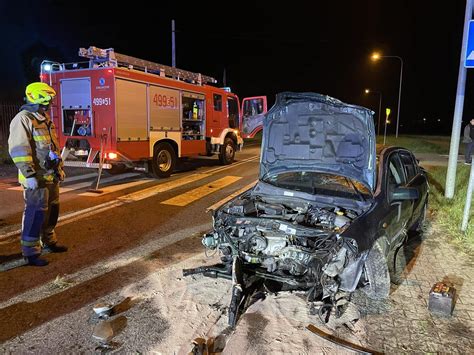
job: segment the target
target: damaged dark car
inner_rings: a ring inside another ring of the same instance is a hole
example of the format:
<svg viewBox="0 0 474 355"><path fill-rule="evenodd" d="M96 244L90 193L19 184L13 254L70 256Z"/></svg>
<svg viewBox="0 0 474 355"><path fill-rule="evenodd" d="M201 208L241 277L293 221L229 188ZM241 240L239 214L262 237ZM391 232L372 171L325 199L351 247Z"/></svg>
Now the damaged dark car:
<svg viewBox="0 0 474 355"><path fill-rule="evenodd" d="M215 266L184 270L185 275L200 273L206 276L227 278L233 282L232 297L229 309L229 325L234 326L251 290L262 288L269 292L291 290L306 291L308 302L323 301L326 312L336 308L341 298L349 298L358 287L371 298L381 299L389 296L391 271L393 275L397 251L407 240L407 231L420 229L425 217L428 198L428 184L425 171L421 168L412 153L405 149L396 147L376 148L373 112L363 107L347 104L330 97L313 93L295 93L287 92L277 95L276 103L264 118L259 180L255 186L214 211L212 231L203 237L203 245L208 249L219 250L222 262Z"/></svg>

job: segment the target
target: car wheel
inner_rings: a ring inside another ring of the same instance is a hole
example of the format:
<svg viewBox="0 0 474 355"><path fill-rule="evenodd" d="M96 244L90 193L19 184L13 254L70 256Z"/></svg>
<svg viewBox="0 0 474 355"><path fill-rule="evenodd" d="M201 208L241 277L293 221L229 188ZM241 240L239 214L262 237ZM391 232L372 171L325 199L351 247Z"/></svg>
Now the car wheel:
<svg viewBox="0 0 474 355"><path fill-rule="evenodd" d="M405 252L406 244L403 244L398 248L389 253L387 260L389 264L390 280L392 284L397 285L402 284L405 279L403 275L403 270L406 268L408 260L407 259L407 253Z"/></svg>
<svg viewBox="0 0 474 355"><path fill-rule="evenodd" d="M176 154L174 150L169 143L164 142L159 144L154 148L153 163L152 161L153 171L154 175L159 178L166 178L170 176L174 169L177 161Z"/></svg>
<svg viewBox="0 0 474 355"><path fill-rule="evenodd" d="M370 299L384 299L389 296L390 288L390 277L387 262L382 249L379 243L375 243L371 250L364 264L364 271L362 276L365 280L366 283L362 289L362 290Z"/></svg>
<svg viewBox="0 0 474 355"><path fill-rule="evenodd" d="M219 154L219 159L221 164L223 165L227 165L231 164L234 160L235 154L235 146L234 141L230 138L225 138L224 143L221 148L221 152Z"/></svg>

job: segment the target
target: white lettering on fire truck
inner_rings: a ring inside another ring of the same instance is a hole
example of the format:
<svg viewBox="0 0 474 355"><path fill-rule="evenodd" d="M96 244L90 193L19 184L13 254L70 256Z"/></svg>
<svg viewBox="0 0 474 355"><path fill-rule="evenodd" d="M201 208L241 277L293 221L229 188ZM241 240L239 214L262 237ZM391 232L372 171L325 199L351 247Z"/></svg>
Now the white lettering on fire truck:
<svg viewBox="0 0 474 355"><path fill-rule="evenodd" d="M94 98L93 100L93 104L97 106L101 106L105 105L106 106L111 105L111 98Z"/></svg>

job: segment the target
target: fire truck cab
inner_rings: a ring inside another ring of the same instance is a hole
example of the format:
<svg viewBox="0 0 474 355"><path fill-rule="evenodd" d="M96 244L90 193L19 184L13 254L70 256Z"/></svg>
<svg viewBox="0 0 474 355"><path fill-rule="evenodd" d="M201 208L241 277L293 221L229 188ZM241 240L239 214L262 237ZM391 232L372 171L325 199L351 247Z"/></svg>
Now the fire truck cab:
<svg viewBox="0 0 474 355"><path fill-rule="evenodd" d="M179 158L192 156L218 154L221 164L229 164L233 162L236 149L242 149L243 142L241 130L246 129L246 138L254 135L259 130L244 127L242 114L244 107L248 117L261 115L267 111L266 96L244 99L241 106L238 97L228 89L207 85L217 83L214 78L116 53L112 48L104 49L90 47L79 49L79 55L89 59L86 63L62 63L42 62L41 80L48 83L57 91L57 98L51 110L51 115L56 125L65 165L70 166L106 169L112 173L132 169L151 172L157 177L168 177L173 171Z"/></svg>

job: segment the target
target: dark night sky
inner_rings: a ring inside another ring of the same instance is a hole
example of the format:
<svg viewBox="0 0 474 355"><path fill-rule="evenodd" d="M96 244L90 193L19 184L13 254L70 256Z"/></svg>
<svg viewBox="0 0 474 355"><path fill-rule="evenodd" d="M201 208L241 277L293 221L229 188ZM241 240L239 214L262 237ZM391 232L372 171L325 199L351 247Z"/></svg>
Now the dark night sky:
<svg viewBox="0 0 474 355"><path fill-rule="evenodd" d="M100 2L47 0L39 1L14 1L0 0L0 26L2 37L0 76L3 84L0 90L0 101L20 99L27 82L36 80L42 58L64 62L78 61L78 48L93 45L104 48L114 47L117 52L169 65L171 61L171 18L176 20L177 67L215 76L222 87L223 70L226 69L227 84L239 96L267 95L272 104L276 93L283 91L311 91L329 95L344 101L378 110L379 95L364 95L363 90L368 87L383 94L383 107L391 107L395 119L398 97L400 62L394 58L385 58L375 64L368 58L375 48L385 55L401 56L404 62L400 123L400 133L420 132L449 134L453 117L465 6L462 0L444 2L404 0L314 1L295 1L280 5L270 2L195 2L157 1L150 2L130 1L125 5L112 5L120 2ZM464 113L464 122L474 115L473 70L468 72Z"/></svg>

